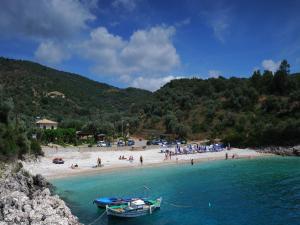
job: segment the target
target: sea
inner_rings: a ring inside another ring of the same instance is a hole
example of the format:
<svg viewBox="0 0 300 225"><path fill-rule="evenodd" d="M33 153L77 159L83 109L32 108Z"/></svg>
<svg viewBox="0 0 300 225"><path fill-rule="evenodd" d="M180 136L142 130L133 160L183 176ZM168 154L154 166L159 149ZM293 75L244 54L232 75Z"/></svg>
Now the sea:
<svg viewBox="0 0 300 225"><path fill-rule="evenodd" d="M300 157L274 157L247 159L223 160L197 163L193 165L189 164L180 164L147 168L131 169L94 175L88 175L52 180L56 192L66 203L83 224L97 225L300 225ZM136 218L109 218L105 215L101 216L104 210L96 207L93 203L94 199L102 196L114 196L127 197L136 196L140 197L144 196L153 198L162 197L163 201L160 210L155 211L152 215Z"/></svg>

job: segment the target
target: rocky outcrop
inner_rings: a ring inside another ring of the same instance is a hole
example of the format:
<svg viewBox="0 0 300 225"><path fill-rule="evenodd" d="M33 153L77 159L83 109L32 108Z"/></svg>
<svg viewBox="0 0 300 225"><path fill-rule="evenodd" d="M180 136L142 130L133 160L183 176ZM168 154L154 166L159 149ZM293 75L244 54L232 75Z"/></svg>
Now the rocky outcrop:
<svg viewBox="0 0 300 225"><path fill-rule="evenodd" d="M263 148L256 151L258 151L264 153L270 153L283 156L300 156L300 145L292 147L271 147Z"/></svg>
<svg viewBox="0 0 300 225"><path fill-rule="evenodd" d="M80 225L78 218L74 216L64 202L56 195L52 195L50 191L51 185L40 175L32 176L22 169L14 172L12 168L8 168L0 179L0 225L13 225L17 224L24 225Z"/></svg>

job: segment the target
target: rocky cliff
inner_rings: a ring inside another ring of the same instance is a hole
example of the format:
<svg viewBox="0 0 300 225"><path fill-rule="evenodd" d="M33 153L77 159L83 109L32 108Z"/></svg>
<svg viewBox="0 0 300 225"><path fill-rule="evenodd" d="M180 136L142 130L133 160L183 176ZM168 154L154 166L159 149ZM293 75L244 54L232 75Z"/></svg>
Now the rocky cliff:
<svg viewBox="0 0 300 225"><path fill-rule="evenodd" d="M0 225L13 225L17 224L24 225L80 225L78 218L74 216L64 202L56 195L52 195L50 191L51 185L40 175L32 176L19 166L18 168L7 165L0 179Z"/></svg>
<svg viewBox="0 0 300 225"><path fill-rule="evenodd" d="M269 153L284 156L300 156L300 145L292 147L269 147L256 150L263 153Z"/></svg>

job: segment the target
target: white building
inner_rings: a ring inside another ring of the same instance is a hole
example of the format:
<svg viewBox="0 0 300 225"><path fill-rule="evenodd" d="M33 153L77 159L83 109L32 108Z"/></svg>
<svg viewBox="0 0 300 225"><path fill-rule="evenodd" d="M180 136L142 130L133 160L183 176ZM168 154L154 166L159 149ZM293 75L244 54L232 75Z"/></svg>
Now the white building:
<svg viewBox="0 0 300 225"><path fill-rule="evenodd" d="M38 120L36 123L37 127L41 128L42 129L57 129L57 128L58 123L57 122L46 119L41 119L43 120Z"/></svg>

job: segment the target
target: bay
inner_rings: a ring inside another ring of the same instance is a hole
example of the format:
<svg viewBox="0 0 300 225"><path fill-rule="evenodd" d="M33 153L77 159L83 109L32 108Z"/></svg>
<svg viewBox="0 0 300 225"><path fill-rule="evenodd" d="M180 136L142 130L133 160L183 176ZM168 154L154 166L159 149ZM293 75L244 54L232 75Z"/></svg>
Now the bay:
<svg viewBox="0 0 300 225"><path fill-rule="evenodd" d="M181 164L148 168L141 168L118 171L100 174L71 177L52 181L56 188L56 193L64 199L74 214L79 217L80 222L87 224L94 222L93 224L126 225L175 225L179 224L192 225L293 225L300 224L300 158L292 157L271 157L265 158L234 160L224 160L195 164ZM161 209L148 216L137 218L125 219L109 218L105 216L97 220L103 211L92 204L94 199L101 196L147 196L164 198Z"/></svg>

